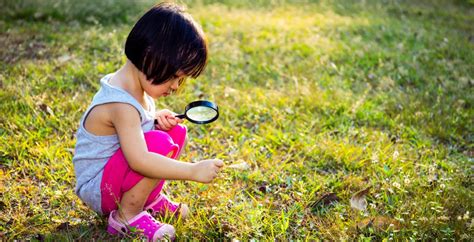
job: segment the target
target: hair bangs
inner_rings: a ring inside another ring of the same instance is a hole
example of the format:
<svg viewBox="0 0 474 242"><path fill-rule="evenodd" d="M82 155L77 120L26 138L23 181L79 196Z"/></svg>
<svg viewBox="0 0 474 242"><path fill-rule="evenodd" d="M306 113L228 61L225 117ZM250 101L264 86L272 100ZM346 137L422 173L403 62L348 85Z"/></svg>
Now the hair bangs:
<svg viewBox="0 0 474 242"><path fill-rule="evenodd" d="M185 55L186 57L179 68L179 70L183 71L186 75L192 77L192 78L196 78L202 73L206 66L207 62L207 56L208 54L207 49L207 45L204 39L203 38L203 42L199 48L190 48L188 53Z"/></svg>

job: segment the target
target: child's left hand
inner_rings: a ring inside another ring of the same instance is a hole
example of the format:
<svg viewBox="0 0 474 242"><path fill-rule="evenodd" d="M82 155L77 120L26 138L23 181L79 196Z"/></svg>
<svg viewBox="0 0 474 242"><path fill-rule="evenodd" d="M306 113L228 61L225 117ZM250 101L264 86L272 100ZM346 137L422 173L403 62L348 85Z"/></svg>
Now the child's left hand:
<svg viewBox="0 0 474 242"><path fill-rule="evenodd" d="M178 124L183 122L183 120L179 118L175 117L176 114L167 109L162 109L164 110L160 110L155 114L155 118L157 121L157 125L156 123L155 128L160 130L167 131L169 130Z"/></svg>

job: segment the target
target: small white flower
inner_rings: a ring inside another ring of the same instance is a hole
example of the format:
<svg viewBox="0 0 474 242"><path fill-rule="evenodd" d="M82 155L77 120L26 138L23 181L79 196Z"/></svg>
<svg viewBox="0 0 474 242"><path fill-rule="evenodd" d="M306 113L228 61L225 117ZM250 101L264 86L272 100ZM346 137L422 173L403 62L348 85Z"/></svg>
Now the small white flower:
<svg viewBox="0 0 474 242"><path fill-rule="evenodd" d="M409 178L405 178L404 181L405 184L410 184L410 182L411 182Z"/></svg>
<svg viewBox="0 0 474 242"><path fill-rule="evenodd" d="M371 158L372 163L378 163L379 161L379 159L376 153L374 153Z"/></svg>
<svg viewBox="0 0 474 242"><path fill-rule="evenodd" d="M400 189L401 185L397 182L393 182L392 185L398 189Z"/></svg>
<svg viewBox="0 0 474 242"><path fill-rule="evenodd" d="M440 187L441 189L445 189L446 185L444 184L440 184Z"/></svg>
<svg viewBox="0 0 474 242"><path fill-rule="evenodd" d="M466 211L466 212L463 217L464 220L468 220L470 216L469 215L469 211Z"/></svg>
<svg viewBox="0 0 474 242"><path fill-rule="evenodd" d="M395 161L399 156L399 152L396 150L393 154L393 156L392 156Z"/></svg>

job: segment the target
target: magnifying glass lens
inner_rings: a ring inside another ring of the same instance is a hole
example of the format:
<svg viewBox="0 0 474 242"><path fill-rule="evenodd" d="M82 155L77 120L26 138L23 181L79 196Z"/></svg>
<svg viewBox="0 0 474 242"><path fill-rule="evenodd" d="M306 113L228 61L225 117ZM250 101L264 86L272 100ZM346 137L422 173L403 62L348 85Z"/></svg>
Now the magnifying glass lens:
<svg viewBox="0 0 474 242"><path fill-rule="evenodd" d="M186 116L190 119L195 120L193 121L203 122L211 120L217 116L217 111L210 107L202 106L197 106L192 108L191 108L186 112Z"/></svg>

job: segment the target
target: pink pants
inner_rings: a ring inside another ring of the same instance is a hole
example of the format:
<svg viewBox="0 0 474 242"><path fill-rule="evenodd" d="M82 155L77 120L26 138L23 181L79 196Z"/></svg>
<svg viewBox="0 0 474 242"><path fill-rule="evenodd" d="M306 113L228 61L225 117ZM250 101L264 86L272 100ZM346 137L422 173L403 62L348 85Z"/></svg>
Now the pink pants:
<svg viewBox="0 0 474 242"><path fill-rule="evenodd" d="M101 201L102 211L104 215L108 215L112 210L117 210L123 194L136 185L144 176L131 169L123 154L121 149L119 148L115 154L109 159L104 168L101 184ZM184 145L186 139L187 131L185 125L176 125L173 129L166 131L154 130L144 133L145 139L147 145L148 151L160 154L166 156L171 153L170 158L176 159ZM150 194L144 206L146 206L152 202L161 191L164 184L165 180L160 180L155 188Z"/></svg>

